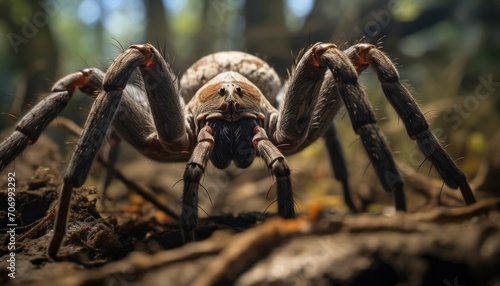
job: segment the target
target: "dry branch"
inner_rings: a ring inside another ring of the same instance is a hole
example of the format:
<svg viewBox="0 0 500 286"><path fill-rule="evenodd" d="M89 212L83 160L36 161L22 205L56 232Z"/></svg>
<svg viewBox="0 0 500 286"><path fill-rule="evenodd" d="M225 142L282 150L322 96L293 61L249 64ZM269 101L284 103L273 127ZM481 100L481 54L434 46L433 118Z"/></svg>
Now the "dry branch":
<svg viewBox="0 0 500 286"><path fill-rule="evenodd" d="M261 224L242 233L230 236L225 232L217 232L210 238L204 241L188 244L178 249L161 251L152 255L141 252L133 252L120 261L109 263L97 269L91 270L80 270L64 276L50 279L53 285L91 285L95 283L101 283L114 275L126 273L139 275L150 272L156 269L162 269L175 266L176 263L187 262L196 263L202 257L209 257L209 262L200 273L189 282L192 285L222 285L226 283L232 283L251 267L267 256L280 246L297 237L340 234L365 232L372 236L381 233L393 232L400 233L426 233L431 231L438 232L445 222L463 223L476 216L485 214L500 210L500 199L479 201L476 205L452 209L441 207L430 212L410 214L401 213L391 217L378 215L360 214L353 215L341 214L330 214L326 212L317 213L290 220L284 220L280 218L272 218Z"/></svg>

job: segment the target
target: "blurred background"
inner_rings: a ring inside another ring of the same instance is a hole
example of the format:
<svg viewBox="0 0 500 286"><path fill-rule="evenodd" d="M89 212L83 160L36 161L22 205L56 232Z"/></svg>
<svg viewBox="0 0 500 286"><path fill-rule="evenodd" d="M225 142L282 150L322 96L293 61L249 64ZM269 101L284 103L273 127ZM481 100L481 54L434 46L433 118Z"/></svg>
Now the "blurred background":
<svg viewBox="0 0 500 286"><path fill-rule="evenodd" d="M465 0L429 1L338 0L224 0L206 1L184 0L94 0L72 1L53 0L37 1L0 0L0 130L14 126L17 120L43 96L57 79L69 73L88 67L106 68L122 49L132 43L151 42L166 53L175 73L180 75L197 59L209 53L226 50L241 50L257 55L270 63L284 80L299 51L318 41L334 43L343 48L358 42L378 43L397 65L401 75L420 104L435 133L468 176L480 196L499 195L500 153L496 150L500 143L500 134L498 130L500 103L498 98L500 86L500 0L469 1ZM409 188L425 188L434 196L452 191L443 188L433 169L415 148L415 143L407 137L404 126L386 100L373 72L369 70L363 74L361 81L366 90L397 160L407 178ZM322 142L318 142L300 154L288 158L294 173L294 186L300 209L304 200L319 198L326 204L343 205L338 196L342 187L333 178ZM264 199L273 182L263 163L258 161L241 179L239 170L218 171L211 168L203 182L213 201L203 208L208 211L219 206L218 211L264 210L249 203L235 206L225 203L226 189L249 201L249 197L258 196ZM378 196L384 201L390 200L378 185L360 142L352 130L348 117L343 110L336 119L341 132L356 200L366 206ZM130 178L154 189L172 187L177 194L182 188L179 184L171 186L182 177L183 164L162 165L144 159L143 161L118 165ZM82 126L92 102L87 96L78 92L62 115ZM62 154L63 163L74 148L63 143L78 140L55 127L46 131ZM428 194L420 194L421 203L410 203L410 209L417 209L433 200ZM138 152L124 151L120 162L136 160ZM25 153L24 159L29 160L37 150L32 149ZM93 175L100 174L99 167L94 167ZM274 200L268 197L267 205Z"/></svg>

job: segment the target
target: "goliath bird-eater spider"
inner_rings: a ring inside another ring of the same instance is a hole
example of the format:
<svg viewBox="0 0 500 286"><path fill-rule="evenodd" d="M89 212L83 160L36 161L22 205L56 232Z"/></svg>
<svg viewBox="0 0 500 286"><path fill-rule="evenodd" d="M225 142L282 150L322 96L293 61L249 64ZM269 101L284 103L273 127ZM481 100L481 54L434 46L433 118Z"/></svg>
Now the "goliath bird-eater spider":
<svg viewBox="0 0 500 286"><path fill-rule="evenodd" d="M358 83L358 77L369 65L375 70L385 95L404 123L409 137L415 140L420 150L435 167L446 184L453 189L460 188L466 204L474 203L475 199L464 174L457 166L432 133L420 109L406 87L400 82L398 72L389 58L374 45L361 43L342 51L334 44L316 43L308 48L294 67L286 83L282 87L277 73L264 61L247 53L232 51L220 52L203 57L191 66L179 82L158 50L149 44L132 45L117 57L106 72L91 68L65 76L54 85L51 92L22 118L14 131L0 146L0 170L4 168L30 144L35 143L44 129L64 108L77 88L95 99L80 138L64 176L64 183L59 202L53 237L48 250L49 256L56 258L65 234L68 212L73 189L82 186L110 125L125 140L148 158L162 162L187 161L183 179L184 183L180 224L185 241L195 240L194 232L198 222L198 189L209 159L218 168L226 168L232 161L238 168L247 168L259 155L270 170L277 186L277 206L280 217L293 218L295 214L289 167L284 156L299 152L320 138L325 138L336 177L343 183L345 200L351 210L356 210L348 191L346 167L333 120L341 107L346 106L354 131L358 134L384 189L394 195L396 210L406 211L403 181L365 93ZM141 84L128 84L130 77L138 69Z"/></svg>

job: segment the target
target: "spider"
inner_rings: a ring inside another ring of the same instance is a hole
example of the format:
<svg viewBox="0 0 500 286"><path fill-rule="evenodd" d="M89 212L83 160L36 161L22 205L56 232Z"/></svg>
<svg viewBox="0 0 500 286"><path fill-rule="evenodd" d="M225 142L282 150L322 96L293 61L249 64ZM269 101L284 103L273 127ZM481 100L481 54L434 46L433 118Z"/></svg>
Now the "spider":
<svg viewBox="0 0 500 286"><path fill-rule="evenodd" d="M110 126L125 140L144 155L154 160L167 162L188 161L185 169L180 224L185 241L194 240L198 219L198 188L209 159L215 167L224 169L232 162L239 168L247 168L259 155L270 170L276 182L278 215L291 219L295 214L289 167L284 156L299 152L320 138L324 137L336 177L342 182L346 203L353 212L355 208L349 193L345 163L333 119L343 105L347 111L354 130L359 136L385 190L394 194L396 210L406 211L403 181L365 93L358 83L358 77L369 65L375 70L385 95L404 123L409 137L416 141L421 151L436 168L445 183L453 189L460 188L466 204L473 204L475 200L465 176L431 132L422 112L409 92L399 80L398 72L389 58L374 45L363 43L356 44L342 51L334 44L316 43L308 48L294 67L286 83L282 87L278 75L265 61L247 53L232 51L220 52L203 57L192 65L178 81L159 51L150 44L132 45L117 57L106 72L91 68L68 75L56 82L51 92L20 120L15 130L0 146L0 171L4 168L30 144L35 143L43 130L64 108L77 88L95 99L78 143L66 171L54 228L54 235L48 248L49 257L56 258L66 231L66 224L72 191L84 183L92 163ZM131 76L138 69L141 80L139 84L127 84Z"/></svg>

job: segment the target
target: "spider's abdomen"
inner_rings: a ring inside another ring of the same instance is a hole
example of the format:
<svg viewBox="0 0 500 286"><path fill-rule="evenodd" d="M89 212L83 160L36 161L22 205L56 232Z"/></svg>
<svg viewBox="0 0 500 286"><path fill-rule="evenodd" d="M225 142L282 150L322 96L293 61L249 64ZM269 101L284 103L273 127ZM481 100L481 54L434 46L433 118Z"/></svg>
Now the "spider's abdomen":
<svg viewBox="0 0 500 286"><path fill-rule="evenodd" d="M233 71L242 75L259 88L259 89L273 105L276 105L276 98L281 87L281 81L274 69L261 59L255 56L246 53L235 51L224 51L205 56L193 64L184 74L180 80L181 90L181 94L187 103L189 102L198 90L206 83L221 73L229 71Z"/></svg>
<svg viewBox="0 0 500 286"><path fill-rule="evenodd" d="M222 119L213 119L208 121L208 125L212 128L215 145L213 150L210 155L210 159L217 168L223 169L227 167L231 161L234 161L235 165L240 168L246 168L252 163L256 156L256 152L252 144L252 140L254 135L253 130L257 124L255 119L246 118L236 121L229 121Z"/></svg>

